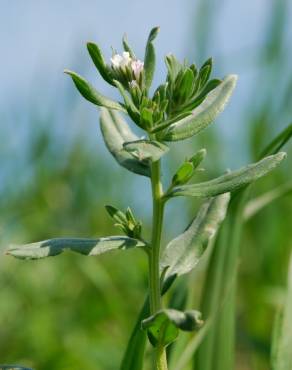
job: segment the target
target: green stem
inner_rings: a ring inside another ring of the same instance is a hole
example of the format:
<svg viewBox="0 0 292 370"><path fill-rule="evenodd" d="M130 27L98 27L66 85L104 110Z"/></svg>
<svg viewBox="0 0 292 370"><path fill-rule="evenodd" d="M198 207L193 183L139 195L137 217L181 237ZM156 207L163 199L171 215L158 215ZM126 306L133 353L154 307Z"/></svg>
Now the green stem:
<svg viewBox="0 0 292 370"><path fill-rule="evenodd" d="M160 161L152 162L151 173L152 194L153 202L153 218L152 231L151 250L149 256L149 285L150 307L151 314L154 314L162 308L161 301L160 272L159 267L160 253L161 235L162 229L164 208L163 191L160 176ZM168 370L165 348L163 347L157 347L156 352L155 361L157 370Z"/></svg>

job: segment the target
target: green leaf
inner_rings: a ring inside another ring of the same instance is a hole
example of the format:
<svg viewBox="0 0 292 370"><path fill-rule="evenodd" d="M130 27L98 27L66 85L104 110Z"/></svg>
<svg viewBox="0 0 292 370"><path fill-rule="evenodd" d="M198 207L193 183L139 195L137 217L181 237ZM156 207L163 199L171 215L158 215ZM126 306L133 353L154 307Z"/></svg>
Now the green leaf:
<svg viewBox="0 0 292 370"><path fill-rule="evenodd" d="M186 331L192 331L200 329L203 323L201 319L201 313L195 310L191 310L183 312L173 309L165 309L159 311L154 315L142 321L142 328L148 331L148 336L150 341L153 346L166 346L173 342L178 336L179 330Z"/></svg>
<svg viewBox="0 0 292 370"><path fill-rule="evenodd" d="M195 170L201 163L204 159L207 153L206 149L203 148L194 154L189 160L189 162L192 162Z"/></svg>
<svg viewBox="0 0 292 370"><path fill-rule="evenodd" d="M120 224L127 223L127 218L125 214L123 212L116 208L110 205L106 205L105 207L107 211L111 218Z"/></svg>
<svg viewBox="0 0 292 370"><path fill-rule="evenodd" d="M139 161L148 160L150 160L154 162L158 160L165 154L169 151L169 147L166 145L162 143L156 141L144 140L136 140L138 141L125 142L123 145L124 149L128 152L132 154L134 157L139 159Z"/></svg>
<svg viewBox="0 0 292 370"><path fill-rule="evenodd" d="M190 96L192 92L192 88L194 83L194 76L192 70L189 68L188 68L184 71L179 87L177 87L180 99L183 102Z"/></svg>
<svg viewBox="0 0 292 370"><path fill-rule="evenodd" d="M111 73L110 69L107 65L103 57L102 53L100 49L96 44L92 42L88 42L87 44L87 48L93 62L103 79L112 85L115 86Z"/></svg>
<svg viewBox="0 0 292 370"><path fill-rule="evenodd" d="M274 138L266 147L262 152L260 156L260 158L265 157L263 156L274 154L278 152L291 138L292 136L292 123L291 123Z"/></svg>
<svg viewBox="0 0 292 370"><path fill-rule="evenodd" d="M230 198L230 194L226 193L210 199L206 200L200 208L198 214L183 234L180 235L169 243L163 252L161 259L161 270L168 267L165 277L165 282L175 276L179 276L187 273L194 269L219 228L225 218Z"/></svg>
<svg viewBox="0 0 292 370"><path fill-rule="evenodd" d="M122 96L123 97L126 108L129 115L134 121L135 123L139 124L140 120L140 114L138 110L130 97L127 93L123 86L119 81L115 80L114 81L115 84Z"/></svg>
<svg viewBox="0 0 292 370"><path fill-rule="evenodd" d="M123 43L124 50L130 54L131 58L136 59L135 53L134 52L130 46L128 42L127 36L126 33L123 37L122 41Z"/></svg>
<svg viewBox="0 0 292 370"><path fill-rule="evenodd" d="M114 250L123 250L136 247L145 247L145 244L141 241L123 236L114 236L112 237L108 237L96 239L70 238L57 238L29 244L18 246L14 246L7 250L6 254L13 256L20 259L39 259L47 257L59 255L65 251L70 251L90 256L95 256Z"/></svg>
<svg viewBox="0 0 292 370"><path fill-rule="evenodd" d="M222 112L231 95L236 83L237 77L236 75L228 75L215 89L210 92L202 103L188 116L172 124L163 132L159 134L159 139L167 141L176 141L188 138L198 133L212 123L217 116Z"/></svg>
<svg viewBox="0 0 292 370"><path fill-rule="evenodd" d="M291 370L292 366L292 350L291 352L292 344L292 314L291 316L292 308L292 256L291 254L288 276L288 284L286 297L284 306L280 316L279 316L277 325L276 329L277 333L274 338L272 356L272 370Z"/></svg>
<svg viewBox="0 0 292 370"><path fill-rule="evenodd" d="M182 107L188 111L191 111L201 104L209 93L216 88L222 83L222 80L217 79L213 79L209 81L208 81L198 95L196 94L195 93L195 97L186 105Z"/></svg>
<svg viewBox="0 0 292 370"><path fill-rule="evenodd" d="M172 179L172 186L180 185L183 184L187 183L191 178L193 175L194 171L194 167L192 163L190 162L184 162L179 168L175 174Z"/></svg>
<svg viewBox="0 0 292 370"><path fill-rule="evenodd" d="M125 112L125 110L123 106L117 102L114 101L106 97L101 94L87 81L82 77L76 73L68 70L66 70L63 72L71 76L74 83L76 87L80 93L85 99L94 104L98 106L102 106L107 108L110 109L119 110Z"/></svg>
<svg viewBox="0 0 292 370"><path fill-rule="evenodd" d="M130 171L144 176L150 177L150 170L149 163L145 161L140 161L132 156L132 155L123 148L123 143L131 141L137 141L138 137L132 132L127 124L118 113L113 111L109 110L103 108L101 111L100 120L101 129L104 139L106 145L108 149L120 165L124 167Z"/></svg>
<svg viewBox="0 0 292 370"><path fill-rule="evenodd" d="M141 327L141 321L149 315L149 298L147 298L139 314L135 325L129 340L127 346L121 365L120 370L143 370L143 365L144 355L146 344L146 335L145 331Z"/></svg>
<svg viewBox="0 0 292 370"><path fill-rule="evenodd" d="M209 78L212 70L212 66L213 62L212 58L209 58L202 66L199 72L199 76L198 77L200 85L200 87L203 87L205 85Z"/></svg>
<svg viewBox="0 0 292 370"><path fill-rule="evenodd" d="M207 197L213 196L224 193L236 191L250 183L255 181L268 173L280 164L281 161L286 157L286 153L281 152L275 155L267 157L258 162L246 166L238 170L226 174L212 180L200 183L188 185L178 186L172 189L169 194L165 194L167 198L177 196L184 196Z"/></svg>
<svg viewBox="0 0 292 370"><path fill-rule="evenodd" d="M182 67L180 63L176 58L174 55L170 54L165 57L165 61L168 71L168 76L171 82L173 83L175 80L179 72L182 68Z"/></svg>
<svg viewBox="0 0 292 370"><path fill-rule="evenodd" d="M145 83L147 91L150 87L153 79L155 68L155 50L152 42L153 42L157 35L159 31L159 27L154 27L150 32L147 43L145 53L144 62L145 82Z"/></svg>

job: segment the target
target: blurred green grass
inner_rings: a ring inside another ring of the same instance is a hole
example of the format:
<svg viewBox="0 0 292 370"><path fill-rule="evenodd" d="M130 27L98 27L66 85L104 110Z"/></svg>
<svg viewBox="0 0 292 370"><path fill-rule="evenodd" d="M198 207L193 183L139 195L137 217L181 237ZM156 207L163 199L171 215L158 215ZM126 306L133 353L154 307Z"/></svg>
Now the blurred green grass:
<svg viewBox="0 0 292 370"><path fill-rule="evenodd" d="M20 363L37 369L48 370L85 369L92 370L116 370L120 360L135 317L143 301L147 285L147 264L140 251L130 251L94 258L66 255L38 262L21 262L2 255L0 259L0 363ZM50 116L45 129L40 126L36 115L32 115L28 135L30 144L26 154L26 166L22 168L11 168L12 175L1 187L0 227L1 249L5 248L8 242L22 242L39 240L54 236L101 236L117 233L103 209L103 205L109 202L124 207L131 201L130 190L134 189L135 197L148 182L135 183L134 176L119 168L106 156L104 147L93 150L87 144L85 136L72 142L67 150L56 144ZM291 223L292 205L291 196L287 196L256 215L246 226L242 241L242 255L240 267L238 301L238 369L268 369L270 338L275 308L281 300L281 286L285 283L288 258L292 246L291 235ZM287 1L274 1L267 23L265 41L261 50L257 50L256 63L258 74L253 86L261 85L261 94L247 98L245 116L248 141L248 158L255 158L262 147L292 119L291 100L292 71L285 58L285 34ZM184 150L192 153L196 147L207 147L209 152L207 164L208 174L216 174L224 169L225 161L217 154L225 151L225 143L216 126L208 132L185 144ZM260 194L291 179L291 144L286 163L270 176L260 181L255 188L253 195ZM204 27L204 22L196 22L201 32L193 32L203 58L208 40L216 37L213 30ZM175 225L171 225L171 216L167 218L168 227L175 230L187 221L187 214L194 214L196 202L179 202L181 215ZM183 154L176 148L165 166L165 177L174 170ZM138 216L144 216L146 233L149 229L148 199L136 203ZM214 17L213 1L208 0L197 5L205 17ZM18 181L19 175L26 173L26 181ZM173 207L168 211L173 217Z"/></svg>

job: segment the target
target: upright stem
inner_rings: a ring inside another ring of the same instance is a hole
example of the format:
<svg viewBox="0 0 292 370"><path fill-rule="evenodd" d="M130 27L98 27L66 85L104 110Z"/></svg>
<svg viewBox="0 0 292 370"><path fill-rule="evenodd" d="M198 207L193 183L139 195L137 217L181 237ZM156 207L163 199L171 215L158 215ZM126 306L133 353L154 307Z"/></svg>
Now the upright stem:
<svg viewBox="0 0 292 370"><path fill-rule="evenodd" d="M152 162L151 173L152 194L153 202L153 219L152 230L151 251L149 257L149 284L150 306L150 310L152 315L161 309L161 298L160 275L159 265L160 253L161 236L163 220L164 207L164 203L162 199L163 193L160 171L160 161ZM157 370L167 370L167 362L165 349L162 347L157 347L156 352L155 361Z"/></svg>

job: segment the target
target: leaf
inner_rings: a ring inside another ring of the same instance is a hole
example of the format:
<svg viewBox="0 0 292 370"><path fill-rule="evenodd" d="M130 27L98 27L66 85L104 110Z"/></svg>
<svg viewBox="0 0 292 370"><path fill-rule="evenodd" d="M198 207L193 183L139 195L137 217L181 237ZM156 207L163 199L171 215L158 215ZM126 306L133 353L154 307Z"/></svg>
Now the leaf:
<svg viewBox="0 0 292 370"><path fill-rule="evenodd" d="M192 88L194 83L194 75L191 69L189 68L188 68L184 71L180 85L178 88L178 92L182 102L183 102L190 96L192 92Z"/></svg>
<svg viewBox="0 0 292 370"><path fill-rule="evenodd" d="M124 149L140 160L150 160L154 162L158 160L165 154L169 151L169 147L166 145L162 143L156 141L142 140L136 140L138 141L125 142L123 145Z"/></svg>
<svg viewBox="0 0 292 370"><path fill-rule="evenodd" d="M195 184L178 186L172 189L169 194L166 194L166 198L177 196L184 196L207 197L213 196L224 193L236 191L250 183L255 181L268 173L281 163L281 161L286 157L286 153L282 152L265 158L258 162L246 166L238 170L231 172L209 181Z"/></svg>
<svg viewBox="0 0 292 370"><path fill-rule="evenodd" d="M120 370L143 370L143 365L144 355L146 344L146 335L145 331L141 327L141 321L149 315L149 298L147 298L139 314L135 325L129 340L127 346L121 365Z"/></svg>
<svg viewBox="0 0 292 370"><path fill-rule="evenodd" d="M201 313L195 310L191 310L183 312L173 309L165 309L159 311L154 315L142 321L142 328L148 331L148 336L150 341L153 346L166 346L173 342L177 337L179 333L179 329L183 331L192 331L197 330L201 327L203 323L201 319Z"/></svg>
<svg viewBox="0 0 292 370"><path fill-rule="evenodd" d="M212 71L213 62L212 58L209 58L202 66L200 69L198 78L199 80L200 88L201 88L205 85L209 78Z"/></svg>
<svg viewBox="0 0 292 370"><path fill-rule="evenodd" d="M68 70L66 70L63 72L71 76L74 83L76 87L80 93L85 99L94 104L98 106L102 106L107 108L110 109L119 110L125 112L125 110L122 105L106 97L101 94L87 81L82 77L76 73Z"/></svg>
<svg viewBox="0 0 292 370"><path fill-rule="evenodd" d="M172 179L172 186L184 184L188 182L191 178L193 175L194 171L194 167L192 163L190 162L184 162L179 168L175 174Z"/></svg>
<svg viewBox="0 0 292 370"><path fill-rule="evenodd" d="M135 53L134 52L130 46L128 42L127 36L128 35L124 34L122 41L124 49L124 50L130 54L131 58L136 59Z"/></svg>
<svg viewBox="0 0 292 370"><path fill-rule="evenodd" d="M159 27L154 27L150 32L147 43L145 53L144 62L145 82L145 83L147 91L150 87L153 79L155 68L155 50L152 42L153 42L157 35L159 31Z"/></svg>
<svg viewBox="0 0 292 370"><path fill-rule="evenodd" d="M111 218L120 224L127 223L127 218L125 214L123 212L116 208L110 205L106 205L105 207L107 211Z"/></svg>
<svg viewBox="0 0 292 370"><path fill-rule="evenodd" d="M167 280L172 279L177 276L190 272L197 264L219 228L226 215L227 210L230 198L230 194L226 193L210 199L206 200L200 208L198 214L183 234L180 235L169 243L163 252L161 259L161 270L168 267L165 277L165 285Z"/></svg>
<svg viewBox="0 0 292 370"><path fill-rule="evenodd" d="M217 116L222 112L231 95L237 80L237 75L228 75L215 89L210 92L202 103L198 107L193 110L192 114L172 124L163 132L159 134L159 139L167 141L176 141L188 138L198 133L212 123Z"/></svg>
<svg viewBox="0 0 292 370"><path fill-rule="evenodd" d="M173 83L182 67L181 65L174 55L170 54L165 57L165 61L168 71L168 76L171 82Z"/></svg>
<svg viewBox="0 0 292 370"><path fill-rule="evenodd" d="M145 176L150 177L150 170L149 163L144 161L140 161L135 158L123 148L123 144L126 142L138 140L138 137L132 132L127 124L118 113L113 111L109 110L103 108L101 111L100 120L101 129L105 143L108 149L120 165L124 167L132 172Z"/></svg>
<svg viewBox="0 0 292 370"><path fill-rule="evenodd" d="M70 238L57 238L19 246L14 246L7 250L6 253L20 259L39 259L47 257L59 255L65 251L70 251L90 256L96 256L110 251L119 249L123 250L136 247L145 247L145 244L141 241L123 236L114 236L112 237L108 237L96 239Z"/></svg>
<svg viewBox="0 0 292 370"><path fill-rule="evenodd" d="M292 350L291 352L292 344L292 314L291 316L292 308L292 254L290 260L288 276L288 284L286 297L284 306L282 311L278 319L276 330L276 334L274 338L273 344L272 359L272 370L291 370L292 366Z"/></svg>
<svg viewBox="0 0 292 370"><path fill-rule="evenodd" d="M188 161L193 163L194 169L196 169L204 159L206 156L207 152L205 148L203 148L196 152Z"/></svg>
<svg viewBox="0 0 292 370"><path fill-rule="evenodd" d="M266 147L262 152L260 156L260 158L265 157L263 156L274 154L278 152L291 138L292 136L292 123L291 123L274 138Z"/></svg>
<svg viewBox="0 0 292 370"><path fill-rule="evenodd" d="M115 86L110 70L105 61L103 57L102 53L100 49L96 44L92 42L88 42L87 44L87 48L91 58L93 62L103 79L112 85Z"/></svg>
<svg viewBox="0 0 292 370"><path fill-rule="evenodd" d="M138 110L130 97L128 96L126 91L123 86L119 81L115 80L113 81L121 94L124 100L125 105L128 113L135 123L139 124L140 120L140 114Z"/></svg>

